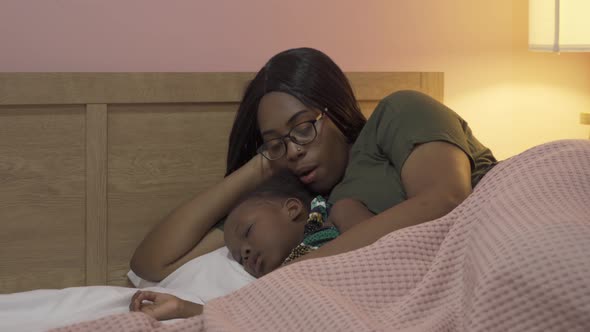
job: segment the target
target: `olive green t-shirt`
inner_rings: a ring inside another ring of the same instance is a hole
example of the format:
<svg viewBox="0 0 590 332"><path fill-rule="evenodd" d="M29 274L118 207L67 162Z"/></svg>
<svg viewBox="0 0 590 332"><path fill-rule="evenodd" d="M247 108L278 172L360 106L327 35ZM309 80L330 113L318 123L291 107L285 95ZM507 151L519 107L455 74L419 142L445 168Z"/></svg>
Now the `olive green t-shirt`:
<svg viewBox="0 0 590 332"><path fill-rule="evenodd" d="M371 212L377 214L405 200L406 196L401 180L401 170L406 160L416 145L434 141L444 141L452 144L464 151L470 160L472 175L471 179L473 187L497 162L490 150L480 143L473 135L467 123L456 113L431 97L416 91L399 91L383 99L376 108L363 128L351 149L350 161L342 181L331 192L329 200L332 204L343 198L354 198L364 203Z"/></svg>

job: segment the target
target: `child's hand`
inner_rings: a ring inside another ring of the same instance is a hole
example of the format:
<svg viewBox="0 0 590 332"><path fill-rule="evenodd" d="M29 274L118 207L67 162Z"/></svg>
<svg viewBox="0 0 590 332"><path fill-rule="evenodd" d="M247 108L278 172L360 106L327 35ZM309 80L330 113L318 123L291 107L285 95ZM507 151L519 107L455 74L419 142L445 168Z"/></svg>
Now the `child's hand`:
<svg viewBox="0 0 590 332"><path fill-rule="evenodd" d="M129 307L130 311L136 312L140 311L158 320L165 320L177 318L186 318L201 314L203 310L203 306L198 304L183 300L174 296L169 294L147 291L137 291L132 298ZM152 303L143 303L144 300Z"/></svg>

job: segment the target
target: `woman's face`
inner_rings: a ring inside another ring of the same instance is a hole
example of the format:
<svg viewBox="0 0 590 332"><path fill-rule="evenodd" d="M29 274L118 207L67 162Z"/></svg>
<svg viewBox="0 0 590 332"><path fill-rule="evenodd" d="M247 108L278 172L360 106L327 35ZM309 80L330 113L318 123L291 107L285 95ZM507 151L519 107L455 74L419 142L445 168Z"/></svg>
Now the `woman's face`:
<svg viewBox="0 0 590 332"><path fill-rule="evenodd" d="M342 133L330 118L329 111L320 121L316 122L317 136L313 142L305 145L297 145L289 139L284 140L287 144L287 153L279 159L271 161L273 165L281 169L288 169L294 174L312 191L322 194L328 194L343 176L348 162L350 147ZM317 109L307 107L296 98L286 93L280 92L272 92L267 94L261 99L258 110L257 119L263 141L266 142L275 138L287 135L294 126L303 122L316 119L321 112Z"/></svg>

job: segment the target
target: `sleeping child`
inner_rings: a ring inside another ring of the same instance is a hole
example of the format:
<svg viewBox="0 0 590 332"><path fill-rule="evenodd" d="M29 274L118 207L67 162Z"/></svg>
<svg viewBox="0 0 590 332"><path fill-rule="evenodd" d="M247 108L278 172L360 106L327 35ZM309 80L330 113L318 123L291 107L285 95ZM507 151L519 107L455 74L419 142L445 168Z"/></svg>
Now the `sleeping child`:
<svg viewBox="0 0 590 332"><path fill-rule="evenodd" d="M328 221L329 203L321 196L313 197L296 177L288 173L279 173L239 200L227 217L224 229L225 243L234 259L241 264L248 273L258 278L320 247L340 234L337 228ZM130 311L141 311L159 320L190 317L202 313L202 305L180 299L172 295L146 291L138 291L133 295L130 305Z"/></svg>

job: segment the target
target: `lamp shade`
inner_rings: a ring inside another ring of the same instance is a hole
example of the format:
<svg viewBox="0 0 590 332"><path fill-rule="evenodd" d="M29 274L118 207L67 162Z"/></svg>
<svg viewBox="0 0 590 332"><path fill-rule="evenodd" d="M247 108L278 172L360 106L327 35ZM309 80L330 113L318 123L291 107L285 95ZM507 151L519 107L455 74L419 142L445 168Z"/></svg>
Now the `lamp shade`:
<svg viewBox="0 0 590 332"><path fill-rule="evenodd" d="M568 52L586 52L590 51L590 0L529 0L529 49L541 51Z"/></svg>

